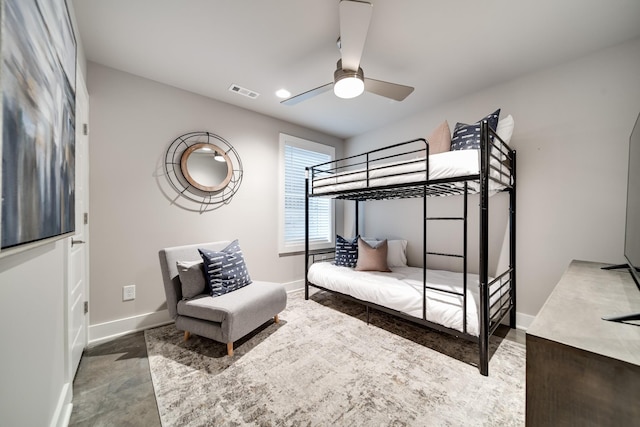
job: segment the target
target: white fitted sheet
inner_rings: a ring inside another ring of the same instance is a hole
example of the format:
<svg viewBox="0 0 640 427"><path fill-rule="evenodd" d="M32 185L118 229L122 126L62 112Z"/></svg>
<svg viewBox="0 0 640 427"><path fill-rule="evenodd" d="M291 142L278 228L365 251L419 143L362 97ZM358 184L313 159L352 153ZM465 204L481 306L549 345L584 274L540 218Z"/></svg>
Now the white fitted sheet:
<svg viewBox="0 0 640 427"><path fill-rule="evenodd" d="M370 167L368 186L366 167L349 171L340 172L328 177L316 177L312 184L314 194L321 194L339 191L354 190L381 186L426 181L426 165L425 156L417 159L398 161L386 163L378 163ZM480 150L456 150L435 154L429 156L429 180L458 177L479 174L480 164L479 160ZM499 190L499 186L492 181L490 189L494 191ZM493 176L500 175L492 172Z"/></svg>
<svg viewBox="0 0 640 427"><path fill-rule="evenodd" d="M391 273L356 271L352 268L333 265L329 262L319 262L311 265L308 274L309 281L316 285L354 297L360 300L377 304L422 319L423 303L423 269L414 267L395 267ZM427 320L463 332L462 296L427 289ZM468 274L467 283L467 333L475 336L479 336L479 276L475 274ZM442 289L453 290L462 293L463 285L463 273L438 270L427 270L427 285ZM499 282L491 286L490 294L500 286ZM500 297L499 291L491 300L491 304Z"/></svg>

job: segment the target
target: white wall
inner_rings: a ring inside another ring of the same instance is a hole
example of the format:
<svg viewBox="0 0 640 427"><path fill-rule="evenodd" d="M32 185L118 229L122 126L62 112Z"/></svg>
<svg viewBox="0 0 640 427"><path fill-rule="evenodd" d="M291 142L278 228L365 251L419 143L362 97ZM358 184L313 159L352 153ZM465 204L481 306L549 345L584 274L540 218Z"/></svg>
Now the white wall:
<svg viewBox="0 0 640 427"><path fill-rule="evenodd" d="M336 146L338 156L342 150L342 140L191 93L128 74L90 62L88 68L88 85L91 115L90 134L90 187L91 279L90 340L98 339L105 334L125 327L122 319L136 317L143 322L145 315L165 309L165 298L157 252L164 247L210 241L239 239L252 278L285 283L303 279L304 262L302 256L278 257L278 153L280 132ZM178 196L166 183L163 166L165 150L175 138L185 133L199 130L212 132L226 139L238 151L244 170L242 184L230 203L210 212L202 213L186 210L171 203ZM137 292L135 301L122 302L122 286L135 283Z"/></svg>
<svg viewBox="0 0 640 427"><path fill-rule="evenodd" d="M0 283L3 295L0 313L0 328L3 344L0 354L0 377L2 381L0 388L0 426L46 426L57 419L67 392L65 388L65 336L64 315L65 265L63 244L68 243L66 239L24 252L0 258Z"/></svg>
<svg viewBox="0 0 640 427"><path fill-rule="evenodd" d="M453 131L456 121L474 122L498 108L502 108L501 117L512 114L516 120L512 144L517 151L518 178L517 215L517 271L518 313L535 316L571 259L579 259L615 263L623 263L623 244L628 140L631 130L640 109L640 38L557 67L540 71L425 111L394 124L347 140L345 154L354 154L391 143L426 136L443 120L448 120ZM421 245L420 208L417 200L409 200L399 207L391 202L377 202L364 211L365 234L385 234L409 238L414 249ZM435 200L431 206L445 212L454 201ZM447 233L432 233L440 244L448 245L451 238ZM500 251L502 239L498 236L492 244L494 250ZM396 222L389 220L406 211L412 212ZM408 220L402 219L412 215L416 218ZM420 254L413 252L414 261ZM406 225L411 221L415 226Z"/></svg>

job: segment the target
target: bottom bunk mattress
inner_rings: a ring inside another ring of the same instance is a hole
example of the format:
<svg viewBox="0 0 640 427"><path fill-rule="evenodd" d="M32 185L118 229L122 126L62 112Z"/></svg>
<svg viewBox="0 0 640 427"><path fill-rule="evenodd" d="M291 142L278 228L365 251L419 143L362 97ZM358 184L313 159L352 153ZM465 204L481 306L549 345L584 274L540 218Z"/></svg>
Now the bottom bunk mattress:
<svg viewBox="0 0 640 427"><path fill-rule="evenodd" d="M335 265L329 262L318 262L310 266L307 279L314 285L395 310L419 319L423 319L423 269L414 267L394 267L392 272L357 271L352 268ZM426 320L463 332L463 296L427 289L426 296ZM479 276L475 274L467 274L467 333L474 336L479 336ZM463 273L427 269L427 286L463 294ZM491 286L490 293L500 289L500 283ZM491 304L501 296L499 291L491 299Z"/></svg>

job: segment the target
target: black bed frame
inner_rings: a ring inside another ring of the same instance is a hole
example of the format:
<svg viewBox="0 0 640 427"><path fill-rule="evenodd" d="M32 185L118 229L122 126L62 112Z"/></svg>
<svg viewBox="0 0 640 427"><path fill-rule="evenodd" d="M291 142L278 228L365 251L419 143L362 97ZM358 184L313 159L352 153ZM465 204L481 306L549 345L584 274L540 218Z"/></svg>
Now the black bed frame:
<svg viewBox="0 0 640 427"><path fill-rule="evenodd" d="M479 349L479 370L482 375L488 376L489 352L489 338L509 313L509 326L514 329L516 325L516 153L483 121L481 125L480 174L451 178L428 180L424 181L382 186L369 186L369 178L372 173L379 172L388 167L388 161L425 162L425 170L429 170L429 144L424 138L408 141L307 168L306 174L305 221L305 299L309 298L309 286L339 295L365 305L368 311L370 307L431 328L478 343ZM380 305L365 301L310 283L308 279L309 266L318 260L325 260L334 250L309 250L309 199L313 197L326 197L356 201L356 236L358 232L358 206L361 201L419 197L423 199L423 308L422 319ZM464 280L462 293L447 291L463 298L463 332L426 320L426 289L443 290L427 286L427 255L462 258ZM509 195L509 267L490 282L488 274L489 234L489 198L491 181L498 183ZM479 337L467 333L467 226L468 194L480 194L479 249ZM427 221L463 221L463 254L454 254L426 251L427 233ZM344 175L366 172L366 186L360 189L325 192L321 194L314 193L313 179L327 177L340 173ZM427 217L427 200L433 196L444 196L458 195L463 197L463 214L459 217ZM502 281L500 287L491 294L489 290L491 286ZM491 298L499 292L503 295L490 305ZM417 153L427 156L417 160Z"/></svg>

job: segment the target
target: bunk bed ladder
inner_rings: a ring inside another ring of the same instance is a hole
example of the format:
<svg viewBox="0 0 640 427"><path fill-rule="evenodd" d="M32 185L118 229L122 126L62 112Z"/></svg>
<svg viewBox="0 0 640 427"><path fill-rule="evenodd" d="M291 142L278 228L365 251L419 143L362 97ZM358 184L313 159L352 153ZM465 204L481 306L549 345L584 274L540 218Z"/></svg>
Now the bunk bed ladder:
<svg viewBox="0 0 640 427"><path fill-rule="evenodd" d="M423 243L424 244L423 269L423 286L425 294L427 287L426 272L426 255L449 257L462 259L463 267L463 289L462 293L451 291L446 292L462 296L463 326L463 333L467 333L467 240L468 216L468 182L465 180L463 195L463 211L462 216L428 217L427 210L426 196L424 199L424 218L425 216ZM428 221L458 221L462 222L463 232L463 247L462 254L456 254L430 251L426 250L426 225ZM423 319L426 320L426 294L423 297Z"/></svg>

